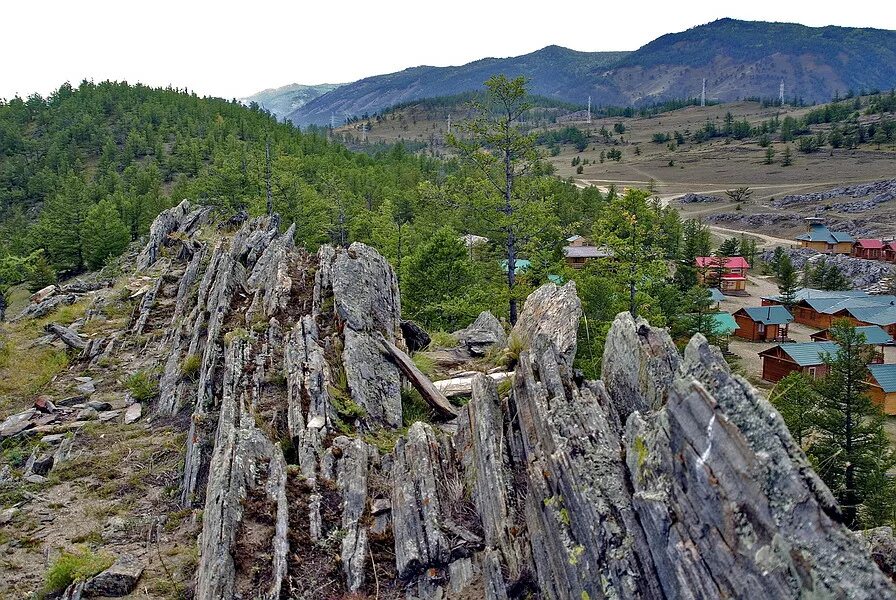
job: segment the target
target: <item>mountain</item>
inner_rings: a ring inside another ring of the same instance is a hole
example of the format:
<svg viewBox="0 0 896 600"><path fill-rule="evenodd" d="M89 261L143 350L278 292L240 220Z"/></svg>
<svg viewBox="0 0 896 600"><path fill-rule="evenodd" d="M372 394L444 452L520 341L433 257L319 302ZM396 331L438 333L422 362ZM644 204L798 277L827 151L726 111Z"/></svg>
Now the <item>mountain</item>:
<svg viewBox="0 0 896 600"><path fill-rule="evenodd" d="M531 79L530 93L581 104L585 103L590 88L588 81L594 71L610 67L627 54L626 52L580 52L556 46L549 46L543 49L523 56L508 58L486 58L461 66L440 67L424 66L410 68L400 72L366 78L339 88L313 100L289 114L287 118L298 125L321 124L328 123L332 113L341 118L347 115L359 116L365 113L373 113L393 105L423 98L450 95L482 88L483 81L496 74L525 75Z"/></svg>
<svg viewBox="0 0 896 600"><path fill-rule="evenodd" d="M642 105L657 101L698 96L702 79L706 78L708 96L724 101L747 97L777 97L782 79L787 97L798 97L807 102L822 102L850 89L887 89L896 84L896 32L880 29L832 27L814 28L796 24L741 21L722 19L681 32L664 35L633 52L579 52L553 45L523 56L508 58L487 58L461 66L443 67L419 66L395 73L370 77L340 87L310 101L290 113L287 118L298 125L326 124L334 114L339 118L377 112L395 104L421 98L450 95L481 88L482 82L493 74L523 75L529 78L532 93L582 105L590 94L597 105Z"/></svg>
<svg viewBox="0 0 896 600"><path fill-rule="evenodd" d="M240 100L244 104L255 102L275 115L278 119L282 119L312 100L339 87L340 84L330 84L308 85L294 83L282 87L267 89Z"/></svg>

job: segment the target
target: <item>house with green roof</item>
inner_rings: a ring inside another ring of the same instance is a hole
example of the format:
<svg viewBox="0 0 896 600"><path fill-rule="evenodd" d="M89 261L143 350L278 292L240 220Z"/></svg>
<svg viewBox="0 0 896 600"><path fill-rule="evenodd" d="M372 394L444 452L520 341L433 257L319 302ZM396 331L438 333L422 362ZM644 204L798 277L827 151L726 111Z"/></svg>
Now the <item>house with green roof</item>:
<svg viewBox="0 0 896 600"><path fill-rule="evenodd" d="M827 373L828 367L824 361L825 357L836 355L840 346L833 342L827 341L825 342L788 343L780 344L758 353L762 360L762 378L767 381L778 382L789 374L795 372L801 372L813 379L824 377Z"/></svg>
<svg viewBox="0 0 896 600"><path fill-rule="evenodd" d="M785 307L778 305L742 308L732 314L738 327L734 334L743 339L760 342L769 341L783 341L787 339L789 323L793 321L793 316Z"/></svg>
<svg viewBox="0 0 896 600"><path fill-rule="evenodd" d="M884 411L887 415L896 415L896 364L873 364L868 366L869 373L868 388L868 394L874 402L881 406Z"/></svg>
<svg viewBox="0 0 896 600"><path fill-rule="evenodd" d="M855 332L863 334L867 345L876 347L872 363L884 363L884 347L894 343L894 340L890 334L880 327L875 325L857 326ZM829 329L826 329L810 335L810 338L814 341L831 341L832 337Z"/></svg>
<svg viewBox="0 0 896 600"><path fill-rule="evenodd" d="M851 254L856 239L848 233L842 232L832 232L824 223L822 218L818 217L806 217L807 227L807 232L795 238L802 247L828 254Z"/></svg>

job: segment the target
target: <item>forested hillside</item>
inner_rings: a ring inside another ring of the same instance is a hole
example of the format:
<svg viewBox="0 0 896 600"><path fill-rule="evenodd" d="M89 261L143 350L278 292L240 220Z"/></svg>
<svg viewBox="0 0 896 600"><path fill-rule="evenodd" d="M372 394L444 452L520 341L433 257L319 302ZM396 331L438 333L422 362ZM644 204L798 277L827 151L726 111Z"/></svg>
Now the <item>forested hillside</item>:
<svg viewBox="0 0 896 600"><path fill-rule="evenodd" d="M373 76L342 86L311 101L285 116L298 125L327 124L333 115L340 120L379 112L393 105L425 98L453 95L477 89L483 80L496 73L528 77L532 93L582 106L591 95L595 106L643 106L668 100L698 97L705 77L708 97L726 102L749 97L778 98L779 84L784 80L786 97L807 103L828 101L838 93L887 90L896 85L896 32L878 29L833 27L814 28L796 24L722 19L681 32L666 34L632 52L580 52L553 45L519 57L481 59L465 65L446 67L419 66L395 73Z"/></svg>

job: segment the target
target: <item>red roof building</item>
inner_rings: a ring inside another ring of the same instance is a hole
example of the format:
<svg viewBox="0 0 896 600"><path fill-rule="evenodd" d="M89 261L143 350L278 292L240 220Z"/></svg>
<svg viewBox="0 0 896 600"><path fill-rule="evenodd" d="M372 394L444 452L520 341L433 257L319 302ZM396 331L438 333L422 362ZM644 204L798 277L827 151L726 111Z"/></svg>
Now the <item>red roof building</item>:
<svg viewBox="0 0 896 600"><path fill-rule="evenodd" d="M852 256L854 257L872 260L877 260L881 259L884 253L884 244L882 240L872 239L858 239L853 243Z"/></svg>
<svg viewBox="0 0 896 600"><path fill-rule="evenodd" d="M696 263L699 279L702 284L719 288L723 294L736 294L745 292L746 282L746 273L750 266L744 258L739 256L725 258L710 256L696 257Z"/></svg>

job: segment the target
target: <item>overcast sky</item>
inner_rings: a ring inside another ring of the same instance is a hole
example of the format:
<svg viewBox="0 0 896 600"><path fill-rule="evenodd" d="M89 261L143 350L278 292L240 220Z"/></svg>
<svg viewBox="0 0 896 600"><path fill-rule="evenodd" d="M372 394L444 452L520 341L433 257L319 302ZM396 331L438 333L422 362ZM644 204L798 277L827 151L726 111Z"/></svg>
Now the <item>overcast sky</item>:
<svg viewBox="0 0 896 600"><path fill-rule="evenodd" d="M553 43L583 51L634 49L663 34L682 30L723 17L794 22L815 26L832 24L896 29L896 2L884 1L865 5L867 10L851 10L841 3L836 11L827 9L828 2L797 0L750 0L733 9L732 3L717 1L616 2L607 0L543 2L472 0L306 1L278 2L269 0L229 1L154 0L4 0L0 9L3 24L0 51L0 98L52 91L65 81L114 79L190 89L200 94L232 98L291 83L345 82L422 64L441 65L461 64L486 56L519 56Z"/></svg>

